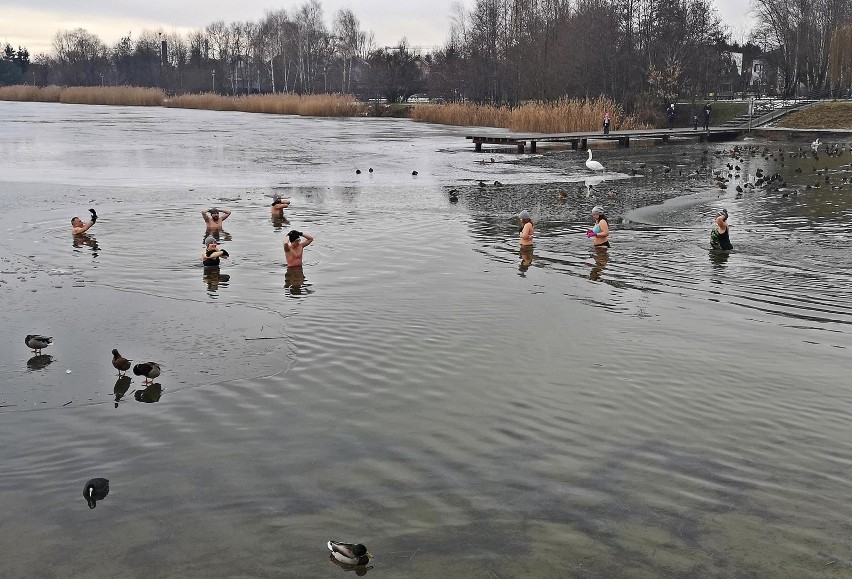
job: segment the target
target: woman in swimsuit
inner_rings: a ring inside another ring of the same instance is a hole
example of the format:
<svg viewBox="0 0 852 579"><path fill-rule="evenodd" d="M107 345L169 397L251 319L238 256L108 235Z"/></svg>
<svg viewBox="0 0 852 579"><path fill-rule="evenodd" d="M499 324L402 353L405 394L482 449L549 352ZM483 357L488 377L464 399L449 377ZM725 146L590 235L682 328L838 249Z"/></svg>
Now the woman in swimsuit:
<svg viewBox="0 0 852 579"><path fill-rule="evenodd" d="M604 212L603 206L595 206L592 210L592 216L595 222L595 226L587 231L587 237L593 238L595 249L604 249L610 247L608 239L609 232L608 219Z"/></svg>
<svg viewBox="0 0 852 579"><path fill-rule="evenodd" d="M228 258L229 254L226 250L217 248L217 240L210 235L205 241L205 245L206 247L201 256L202 265L206 267L212 267L219 266L220 258Z"/></svg>
<svg viewBox="0 0 852 579"><path fill-rule="evenodd" d="M725 251L729 251L733 249L729 236L729 226L727 223L728 214L725 208L719 210L715 218L710 240L712 249Z"/></svg>

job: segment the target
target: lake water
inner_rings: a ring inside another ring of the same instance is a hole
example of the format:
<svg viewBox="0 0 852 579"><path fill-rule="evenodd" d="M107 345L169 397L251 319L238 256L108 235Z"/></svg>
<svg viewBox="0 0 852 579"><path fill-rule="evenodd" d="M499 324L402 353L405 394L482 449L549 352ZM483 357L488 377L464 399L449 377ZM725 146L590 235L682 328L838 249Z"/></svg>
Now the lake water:
<svg viewBox="0 0 852 579"><path fill-rule="evenodd" d="M0 369L0 576L20 577L349 577L328 560L327 539L365 543L374 555L368 575L386 577L837 577L851 574L852 362L851 152L812 155L807 143L694 143L595 152L607 169L601 182L588 181L584 152L564 150L523 157L498 151L476 155L461 129L393 119L314 119L219 112L2 102L0 106L0 317L3 329ZM212 205L233 210L221 239L231 256L215 274L198 264L205 228L199 212ZM118 379L110 363L112 347L135 361L160 361L163 372L153 387ZM609 254L595 256L585 235L591 206L605 204L613 225ZM286 273L281 242L292 227L317 238L305 251L304 279ZM714 209L729 209L734 253L708 252ZM529 208L538 223L532 263L518 257L516 214ZM69 219L95 206L101 218L85 239L72 239ZM87 479L108 477L111 493L92 510L81 495ZM782 178L738 196L734 188L760 170ZM269 213L270 195L289 196L288 223L274 222ZM55 337L38 360L22 342L32 332ZM714 184L713 171L733 175L726 190Z"/></svg>

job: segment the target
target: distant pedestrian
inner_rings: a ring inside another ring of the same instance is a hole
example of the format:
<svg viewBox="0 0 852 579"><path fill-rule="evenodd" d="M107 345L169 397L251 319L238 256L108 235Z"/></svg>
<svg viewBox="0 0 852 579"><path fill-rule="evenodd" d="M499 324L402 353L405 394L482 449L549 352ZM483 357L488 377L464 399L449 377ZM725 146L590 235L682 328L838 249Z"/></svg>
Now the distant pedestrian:
<svg viewBox="0 0 852 579"><path fill-rule="evenodd" d="M709 126L711 113L711 107L708 102L704 107L703 111L704 127L703 125L704 130L709 130Z"/></svg>
<svg viewBox="0 0 852 579"><path fill-rule="evenodd" d="M693 114L693 129L696 130L698 126L699 120L697 115Z"/></svg>
<svg viewBox="0 0 852 579"><path fill-rule="evenodd" d="M670 130L673 129L675 118L675 110L674 103L671 103L667 110L667 115L669 127Z"/></svg>
<svg viewBox="0 0 852 579"><path fill-rule="evenodd" d="M609 134L610 130L610 116L608 112L606 112L604 117L603 124L604 134Z"/></svg>

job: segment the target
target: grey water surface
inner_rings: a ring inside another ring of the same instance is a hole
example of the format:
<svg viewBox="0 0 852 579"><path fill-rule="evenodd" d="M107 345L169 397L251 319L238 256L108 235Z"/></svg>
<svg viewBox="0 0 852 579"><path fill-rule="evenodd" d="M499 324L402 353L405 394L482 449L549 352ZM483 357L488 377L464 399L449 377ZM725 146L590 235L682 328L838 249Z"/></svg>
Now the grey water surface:
<svg viewBox="0 0 852 579"><path fill-rule="evenodd" d="M0 362L0 576L15 577L349 577L328 559L326 540L364 542L375 556L366 574L379 577L839 577L852 574L852 441L849 349L852 345L852 193L849 145L835 155L792 142L685 143L595 152L606 168L602 180L585 170L586 152L561 149L525 157L498 150L476 155L461 129L394 119L320 119L202 111L0 102L0 321L3 329ZM213 205L233 210L220 239L231 255L215 273L199 266L205 227L199 212ZM120 377L110 364L112 347L135 362L158 361L163 370L154 387ZM594 204L606 206L613 228L609 253L595 255L585 234ZM290 228L314 234L301 275L286 272L282 244ZM708 252L714 210L728 208L734 253ZM532 261L518 256L518 211L530 209L538 225ZM91 510L80 493L87 479L109 478L109 494ZM95 206L101 218L84 238L72 238L69 220ZM270 198L277 193L292 199L284 223L270 217ZM36 360L23 336L38 333L55 339ZM754 180L758 170L780 178L737 195L735 185ZM715 183L713 172L732 176L724 190Z"/></svg>

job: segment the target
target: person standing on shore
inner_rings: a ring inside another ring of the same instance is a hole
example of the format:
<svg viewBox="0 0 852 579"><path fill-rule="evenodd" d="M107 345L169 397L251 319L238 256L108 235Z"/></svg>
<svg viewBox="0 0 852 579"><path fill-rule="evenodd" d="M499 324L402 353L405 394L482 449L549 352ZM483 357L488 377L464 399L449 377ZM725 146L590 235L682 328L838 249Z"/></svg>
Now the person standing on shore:
<svg viewBox="0 0 852 579"><path fill-rule="evenodd" d="M94 226L98 218L96 211L92 207L89 211L91 215L91 220L87 223L83 223L81 219L77 216L73 217L71 221L72 227L72 235L80 235L84 233Z"/></svg>
<svg viewBox="0 0 852 579"><path fill-rule="evenodd" d="M728 251L733 250L729 235L729 226L727 223L728 214L726 209L722 208L717 213L711 233L711 248L715 250Z"/></svg>
<svg viewBox="0 0 852 579"><path fill-rule="evenodd" d="M675 110L674 103L671 103L667 110L667 115L669 127L670 130L673 129L675 118Z"/></svg>
<svg viewBox="0 0 852 579"><path fill-rule="evenodd" d="M706 103L703 109L703 127L704 131L709 130L709 126L711 113L711 105L708 103Z"/></svg>
<svg viewBox="0 0 852 579"><path fill-rule="evenodd" d="M595 249L605 249L610 247L608 239L609 233L608 220L605 214L603 206L595 206L592 210L592 216L595 222L595 226L587 231L587 237L592 238L594 242Z"/></svg>
<svg viewBox="0 0 852 579"><path fill-rule="evenodd" d="M215 207L211 207L210 209L204 210L201 213L207 227L206 235L220 232L222 229L222 222L231 215L231 211L224 209L220 210Z"/></svg>
<svg viewBox="0 0 852 579"><path fill-rule="evenodd" d="M610 128L610 116L608 112L606 112L604 117L603 124L604 134L609 134Z"/></svg>
<svg viewBox="0 0 852 579"><path fill-rule="evenodd" d="M301 267L303 263L303 252L304 248L311 244L315 238L312 235L295 230L291 230L288 234L288 240L284 242L284 248L285 256L288 268L295 267Z"/></svg>

